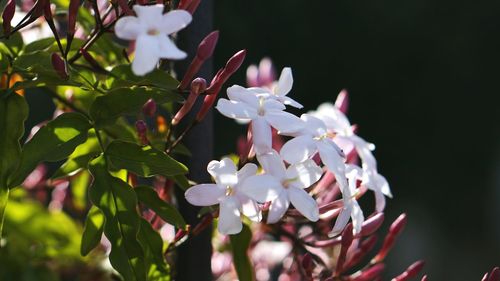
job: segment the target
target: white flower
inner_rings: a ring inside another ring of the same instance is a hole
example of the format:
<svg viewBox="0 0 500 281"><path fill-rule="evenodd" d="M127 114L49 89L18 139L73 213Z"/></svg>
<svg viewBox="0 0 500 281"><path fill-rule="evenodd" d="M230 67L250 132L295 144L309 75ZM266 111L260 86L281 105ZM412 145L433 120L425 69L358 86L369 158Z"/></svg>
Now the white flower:
<svg viewBox="0 0 500 281"><path fill-rule="evenodd" d="M137 75L144 75L154 69L161 58L172 59L182 59L186 57L186 53L178 49L168 36L184 28L191 22L192 18L189 12L182 10L173 10L163 15L164 5L158 4L151 6L147 6L135 5L133 8L138 17L131 16L127 16L120 19L116 22L115 29L116 36L122 39L129 40L136 40L135 55L132 65L133 72Z"/></svg>
<svg viewBox="0 0 500 281"><path fill-rule="evenodd" d="M352 221L353 229L354 234L360 233L362 225L364 221L364 216L362 210L357 201L355 197L357 192L356 188L357 180L361 178L362 174L362 170L358 167L354 165L346 165L346 173L348 180L349 184L347 189L343 191L343 202L344 206L340 213L332 230L329 234L331 236L335 236L342 232L344 228L347 224L350 217Z"/></svg>
<svg viewBox="0 0 500 281"><path fill-rule="evenodd" d="M310 158L318 151L319 155L324 165L335 175L336 179L339 184L342 191L347 189L347 180L345 174L345 167L343 154L339 147L334 143L329 134L323 121L309 114L304 114L300 117L305 123L304 129L298 133L298 136L285 143L281 149L280 153L284 160L291 164L298 163Z"/></svg>
<svg viewBox="0 0 500 281"><path fill-rule="evenodd" d="M311 160L291 165L286 169L282 159L276 151L272 150L271 152L257 156L259 161L266 173L267 174L251 176L244 180L241 184L240 190L251 198L259 202L266 202L271 201L267 222L270 223L275 223L282 217L288 208L290 203L303 215L308 219L316 222L319 218L319 211L317 203L304 189L307 188L319 180L324 171Z"/></svg>
<svg viewBox="0 0 500 281"><path fill-rule="evenodd" d="M310 113L323 121L330 132L335 133L334 141L338 143L347 143L353 145L362 162L362 166L364 171L363 176L363 184L368 188L375 192L377 211L382 211L385 206L385 196L392 197L392 195L388 184L384 177L379 174L377 170L377 163L372 151L376 148L373 144L366 141L355 134L349 121L345 115L335 106L329 103L323 103L318 108L316 112Z"/></svg>
<svg viewBox="0 0 500 281"><path fill-rule="evenodd" d="M239 120L251 120L254 147L257 154L266 153L271 150L272 140L272 134L271 127L277 129L279 134L292 134L302 129L304 125L301 119L294 115L284 111L285 107L282 103L273 99L268 99L263 96L257 95L255 93L262 93L262 88L244 88L240 86L233 86L227 89L229 100L223 98L219 99L216 107L219 112L227 117Z"/></svg>
<svg viewBox="0 0 500 281"><path fill-rule="evenodd" d="M249 163L238 171L233 162L228 158L223 158L220 162L214 160L209 163L207 169L217 183L213 184L202 184L196 185L188 189L185 193L186 200L190 203L197 206L209 206L219 204L220 208L219 215L218 229L221 234L234 234L239 233L242 229L242 223L239 215L243 214L252 220L257 222L261 220L261 213L257 203L241 192L241 182L245 179L257 173L257 165Z"/></svg>
<svg viewBox="0 0 500 281"><path fill-rule="evenodd" d="M262 94L267 98L271 98L276 100L286 105L289 105L293 107L300 109L304 107L301 104L286 95L291 91L293 84L293 78L291 68L285 67L282 71L280 77L278 81L274 81L272 86L270 90L269 90Z"/></svg>

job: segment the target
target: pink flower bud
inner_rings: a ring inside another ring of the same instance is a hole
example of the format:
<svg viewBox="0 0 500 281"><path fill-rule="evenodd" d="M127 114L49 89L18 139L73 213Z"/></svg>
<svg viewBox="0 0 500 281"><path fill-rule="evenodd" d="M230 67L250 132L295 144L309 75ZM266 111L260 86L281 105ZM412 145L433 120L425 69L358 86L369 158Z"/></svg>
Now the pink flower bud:
<svg viewBox="0 0 500 281"><path fill-rule="evenodd" d="M201 1L202 0L192 0L187 10L189 13L194 14L194 13L198 7Z"/></svg>
<svg viewBox="0 0 500 281"><path fill-rule="evenodd" d="M52 65L56 72L61 78L65 80L69 78L67 70L66 63L57 53L53 53L51 57L51 59Z"/></svg>
<svg viewBox="0 0 500 281"><path fill-rule="evenodd" d="M149 117L153 117L157 110L157 106L155 101L152 99L150 99L143 105L142 110L142 111L144 115Z"/></svg>
<svg viewBox="0 0 500 281"><path fill-rule="evenodd" d="M68 12L68 25L67 29L68 37L68 41L72 40L72 36L73 37L76 30L76 22L79 6L80 8L80 0L70 0Z"/></svg>
<svg viewBox="0 0 500 281"><path fill-rule="evenodd" d="M137 133L142 145L147 145L149 142L147 138L147 125L143 120L140 120L136 121L135 125Z"/></svg>
<svg viewBox="0 0 500 281"><path fill-rule="evenodd" d="M428 281L428 279L427 275L424 275L421 280L422 281Z"/></svg>
<svg viewBox="0 0 500 281"><path fill-rule="evenodd" d="M4 34L6 35L10 34L11 28L11 21L14 15L16 5L14 0L9 0L6 5L2 14L3 26Z"/></svg>
<svg viewBox="0 0 500 281"><path fill-rule="evenodd" d="M336 276L340 276L340 275L343 271L343 267L346 259L347 251L351 245L353 240L353 228L352 223L349 223L344 229L342 233L341 240L341 247L337 262L335 273Z"/></svg>
<svg viewBox="0 0 500 281"><path fill-rule="evenodd" d="M336 101L335 100L335 105L342 113L346 114L348 109L349 103L349 98L348 93L346 89L343 89L338 95Z"/></svg>
<svg viewBox="0 0 500 281"><path fill-rule="evenodd" d="M352 278L348 280L355 281L369 281L373 280L377 278L381 275L385 268L385 264L377 264L365 270L359 275L353 278Z"/></svg>
<svg viewBox="0 0 500 281"><path fill-rule="evenodd" d="M382 247L378 254L375 256L374 260L375 262L379 262L383 260L393 246L397 238L401 233L405 226L407 221L406 214L402 213L391 225L389 231L385 239Z"/></svg>
<svg viewBox="0 0 500 281"><path fill-rule="evenodd" d="M409 280L414 277L423 269L425 262L421 260L419 261L418 261L409 266L403 273L396 277L391 280L393 281L405 281Z"/></svg>
<svg viewBox="0 0 500 281"><path fill-rule="evenodd" d="M130 9L128 5L127 0L115 0L118 4L124 13L125 15L129 16L133 16L134 14L134 12Z"/></svg>
<svg viewBox="0 0 500 281"><path fill-rule="evenodd" d="M379 229L382 224L384 220L384 213L380 212L382 213L377 213L364 221L362 226L361 233L362 236L366 236L370 235L374 233Z"/></svg>
<svg viewBox="0 0 500 281"><path fill-rule="evenodd" d="M241 50L231 57L226 64L226 66L220 71L207 90L207 95L214 95L219 93L221 89L223 84L228 80L230 76L236 72L243 62L246 55L246 50Z"/></svg>
<svg viewBox="0 0 500 281"><path fill-rule="evenodd" d="M203 64L206 60L212 56L216 45L218 40L219 32L217 31L213 31L203 39L200 43L195 57L188 68L178 88L182 90L186 89L192 78L196 75Z"/></svg>
<svg viewBox="0 0 500 281"><path fill-rule="evenodd" d="M179 5L178 3L177 9L187 10L187 8L188 8L192 1L193 0L180 0Z"/></svg>
<svg viewBox="0 0 500 281"><path fill-rule="evenodd" d="M195 102L199 95L200 94L206 90L206 80L202 78L196 78L191 84L191 90L189 95L187 99L183 105L176 114L172 120L171 124L173 125L177 125L185 116L192 108Z"/></svg>
<svg viewBox="0 0 500 281"><path fill-rule="evenodd" d="M489 281L500 281L500 268L498 267L494 267L496 268L493 268L489 275L488 280Z"/></svg>
<svg viewBox="0 0 500 281"><path fill-rule="evenodd" d="M207 35L200 43L198 47L196 56L199 58L204 61L212 56L219 38L219 32L220 31L216 30Z"/></svg>
<svg viewBox="0 0 500 281"><path fill-rule="evenodd" d="M96 69L100 70L104 70L104 68L99 65L99 64L94 58L86 49L82 48L81 47L80 52L85 60L93 67Z"/></svg>
<svg viewBox="0 0 500 281"><path fill-rule="evenodd" d="M312 274L314 267L314 265L312 257L309 253L306 253L302 258L301 265L303 268L307 276L307 277L312 278Z"/></svg>
<svg viewBox="0 0 500 281"><path fill-rule="evenodd" d="M375 245L377 241L377 236L373 235L361 242L361 246L357 249L354 252L351 256L349 260L345 263L344 267L344 271L349 269L354 266L355 266L372 250Z"/></svg>
<svg viewBox="0 0 500 281"><path fill-rule="evenodd" d="M276 72L272 63L271 59L267 58L263 58L260 62L259 64L258 73L258 85L259 87L266 86L271 86L272 84L276 79Z"/></svg>

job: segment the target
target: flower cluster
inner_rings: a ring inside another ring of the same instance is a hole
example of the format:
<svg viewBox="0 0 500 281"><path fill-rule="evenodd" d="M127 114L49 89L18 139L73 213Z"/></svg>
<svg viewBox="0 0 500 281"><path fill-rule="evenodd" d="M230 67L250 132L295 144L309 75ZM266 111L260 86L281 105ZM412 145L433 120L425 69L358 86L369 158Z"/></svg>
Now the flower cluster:
<svg viewBox="0 0 500 281"><path fill-rule="evenodd" d="M284 216L290 204L307 219L314 222L319 220L324 214L320 214L318 203L308 190L322 178L328 178L327 174L333 174L337 185L343 197L343 207L329 235L334 236L340 233L351 219L354 233L359 233L364 219L363 213L356 200L360 189L369 189L374 191L376 200L376 211L382 212L385 205L385 196L391 196L389 185L383 176L378 173L376 161L372 153L374 146L355 134L355 129L349 122L344 113L347 101L347 94L342 91L335 105L324 103L317 110L302 115L298 117L286 111L287 106L302 108L302 104L287 96L293 87L293 78L291 69L287 67L282 70L279 80L266 85L247 88L236 85L227 88L228 99L223 98L219 99L216 108L223 115L238 121L250 121L252 146L250 158L254 155L264 172L257 174L257 167L253 164L245 164L239 172L230 158L225 158L220 162L214 161L209 164L208 171L215 178L216 184L203 184L192 187L185 194L188 201L196 206L207 206L220 204L219 217L219 231L224 234L235 234L241 230L240 214L247 215L249 209L244 206L252 206L250 219L258 221L263 216L259 213L266 209L267 223L276 223ZM291 137L282 147L279 152L273 149L273 128L282 136ZM361 167L356 165L356 154L362 159ZM219 170L213 167L227 167ZM256 73L249 69L248 74Z"/></svg>

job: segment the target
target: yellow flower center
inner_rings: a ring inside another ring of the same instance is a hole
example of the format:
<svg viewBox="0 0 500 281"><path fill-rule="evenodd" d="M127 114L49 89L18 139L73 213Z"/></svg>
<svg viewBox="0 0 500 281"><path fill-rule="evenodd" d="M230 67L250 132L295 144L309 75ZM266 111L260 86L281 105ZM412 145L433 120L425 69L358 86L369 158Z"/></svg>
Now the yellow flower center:
<svg viewBox="0 0 500 281"><path fill-rule="evenodd" d="M155 36L160 34L160 32L158 30L154 29L149 29L147 32L148 36L149 35Z"/></svg>

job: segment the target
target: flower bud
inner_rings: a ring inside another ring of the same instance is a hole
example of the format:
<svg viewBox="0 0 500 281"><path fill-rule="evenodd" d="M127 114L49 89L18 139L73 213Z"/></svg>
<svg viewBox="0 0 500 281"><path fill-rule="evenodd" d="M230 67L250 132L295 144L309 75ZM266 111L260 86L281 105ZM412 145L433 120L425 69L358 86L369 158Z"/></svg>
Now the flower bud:
<svg viewBox="0 0 500 281"><path fill-rule="evenodd" d="M500 281L500 268L498 267L494 267L496 268L493 268L488 277L488 281Z"/></svg>
<svg viewBox="0 0 500 281"><path fill-rule="evenodd" d="M267 58L263 58L260 62L259 64L258 75L258 81L259 87L266 86L271 86L272 84L276 79L276 73L273 66L271 59Z"/></svg>
<svg viewBox="0 0 500 281"><path fill-rule="evenodd" d="M202 232L205 229L212 223L213 219L213 218L212 214L209 213L204 216L197 225L193 228L191 232L193 236L195 236Z"/></svg>
<svg viewBox="0 0 500 281"><path fill-rule="evenodd" d="M246 75L246 82L248 87L257 87L259 86L258 79L259 71L256 65L251 65L247 68Z"/></svg>
<svg viewBox="0 0 500 281"><path fill-rule="evenodd" d="M375 245L377 241L377 236L373 235L361 242L361 246L352 254L349 260L345 263L344 267L344 271L349 269L356 265L372 250Z"/></svg>
<svg viewBox="0 0 500 281"><path fill-rule="evenodd" d="M111 2L116 2L122 10L123 11L125 15L130 16L134 15L134 12L130 9L126 0L116 0Z"/></svg>
<svg viewBox="0 0 500 281"><path fill-rule="evenodd" d="M186 89L189 83L194 76L199 70L205 61L212 56L216 45L218 40L219 32L217 31L213 31L203 39L200 43L198 47L197 53L195 57L188 68L178 88L182 90Z"/></svg>
<svg viewBox="0 0 500 281"><path fill-rule="evenodd" d="M140 120L136 121L135 125L137 133L142 145L147 145L149 142L147 138L147 125L143 120Z"/></svg>
<svg viewBox="0 0 500 281"><path fill-rule="evenodd" d="M393 246L397 238L401 233L405 226L407 221L406 214L402 213L391 225L389 231L385 239L382 247L378 254L374 257L374 262L379 262L383 260Z"/></svg>
<svg viewBox="0 0 500 281"><path fill-rule="evenodd" d="M314 268L314 264L312 258L312 256L308 253L306 253L302 258L301 265L303 268L305 272L308 277L312 278L312 273Z"/></svg>
<svg viewBox="0 0 500 281"><path fill-rule="evenodd" d="M228 80L230 76L236 72L243 62L245 58L246 54L246 50L241 50L231 57L226 64L226 66L220 71L207 90L207 95L214 95L220 92L223 84Z"/></svg>
<svg viewBox="0 0 500 281"><path fill-rule="evenodd" d="M352 278L348 280L355 281L370 281L375 279L381 275L385 268L385 264L377 264L365 270L359 275L353 278Z"/></svg>
<svg viewBox="0 0 500 281"><path fill-rule="evenodd" d="M66 63L57 53L53 53L51 57L51 59L52 65L56 72L61 78L65 80L68 79L69 76L68 75Z"/></svg>
<svg viewBox="0 0 500 281"><path fill-rule="evenodd" d="M80 52L85 60L93 67L98 70L103 70L105 69L101 66L99 64L94 58L86 49L82 48L80 48Z"/></svg>
<svg viewBox="0 0 500 281"><path fill-rule="evenodd" d="M354 237L353 236L353 228L352 223L349 223L344 229L342 233L341 240L341 247L337 262L336 267L335 275L338 276L343 272L343 268L346 258L347 252L352 243Z"/></svg>
<svg viewBox="0 0 500 281"><path fill-rule="evenodd" d="M393 281L405 281L409 280L414 277L423 269L425 262L421 260L419 261L418 261L409 266L403 273L396 277L391 280Z"/></svg>
<svg viewBox="0 0 500 281"><path fill-rule="evenodd" d="M3 26L4 33L7 37L10 33L11 29L11 22L15 12L15 9L16 5L14 0L9 0L4 8L4 10L2 14Z"/></svg>
<svg viewBox="0 0 500 281"><path fill-rule="evenodd" d="M157 110L157 106L155 101L152 99L150 99L143 105L142 110L142 111L144 115L149 117L153 117Z"/></svg>
<svg viewBox="0 0 500 281"><path fill-rule="evenodd" d="M79 6L80 8L80 0L70 0L68 11L67 36L68 34L68 45L73 38L74 34L76 30L76 22Z"/></svg>
<svg viewBox="0 0 500 281"><path fill-rule="evenodd" d="M382 213L377 213L364 221L362 227L361 232L360 232L362 236L366 236L370 235L374 233L379 229L382 224L384 220L384 213L380 212Z"/></svg>
<svg viewBox="0 0 500 281"><path fill-rule="evenodd" d="M335 100L335 105L342 113L346 114L348 109L349 103L349 98L348 93L346 89L343 89L338 95L336 101Z"/></svg>
<svg viewBox="0 0 500 281"><path fill-rule="evenodd" d="M175 126L179 123L192 108L194 104L200 93L204 92L206 89L206 80L202 78L196 78L191 84L191 90L189 95L187 99L183 105L176 114L172 120L171 124Z"/></svg>
<svg viewBox="0 0 500 281"><path fill-rule="evenodd" d="M177 8L178 9L187 10L187 9L191 3L193 1L191 0L180 0L178 5Z"/></svg>
<svg viewBox="0 0 500 281"><path fill-rule="evenodd" d="M421 280L422 281L428 281L428 279L427 275L424 275Z"/></svg>
<svg viewBox="0 0 500 281"><path fill-rule="evenodd" d="M202 0L192 0L189 5L188 9L187 10L189 13L194 14L194 13L198 7L201 1Z"/></svg>

